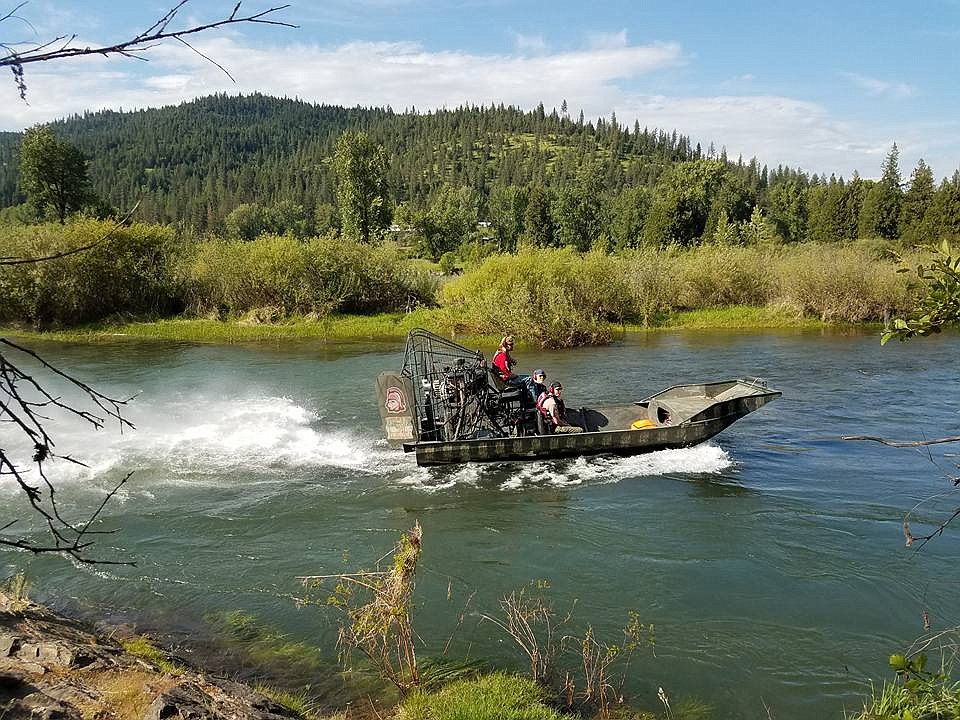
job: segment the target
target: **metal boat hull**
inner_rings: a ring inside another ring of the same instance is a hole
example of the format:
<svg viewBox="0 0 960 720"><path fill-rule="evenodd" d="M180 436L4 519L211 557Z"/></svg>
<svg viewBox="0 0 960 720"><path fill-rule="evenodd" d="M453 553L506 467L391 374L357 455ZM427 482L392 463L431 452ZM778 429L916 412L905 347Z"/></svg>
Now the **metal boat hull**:
<svg viewBox="0 0 960 720"><path fill-rule="evenodd" d="M571 412L571 422L587 428L588 432L537 436L480 438L455 441L422 441L403 445L406 452L415 452L418 465L428 466L457 463L532 460L603 454L629 455L694 446L712 438L734 422L780 396L780 392L746 383L753 393L710 402L708 397L701 410L677 423L642 429L624 429L622 418L646 412L644 403L614 406ZM668 396L676 387L647 399L662 407L678 401Z"/></svg>

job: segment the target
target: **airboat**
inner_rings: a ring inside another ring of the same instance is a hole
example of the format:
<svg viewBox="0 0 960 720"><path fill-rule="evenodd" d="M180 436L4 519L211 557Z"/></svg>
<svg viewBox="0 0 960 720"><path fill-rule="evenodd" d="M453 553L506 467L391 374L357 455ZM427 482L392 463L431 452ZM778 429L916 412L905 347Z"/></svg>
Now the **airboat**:
<svg viewBox="0 0 960 720"><path fill-rule="evenodd" d="M377 397L387 443L415 453L420 466L476 462L519 461L603 454L628 455L695 446L711 438L736 421L782 395L757 378L677 385L631 403L567 409L567 420L583 432L551 433L544 423L528 388L505 385L479 350L472 350L420 328L407 334L402 370L383 372L377 378Z"/></svg>

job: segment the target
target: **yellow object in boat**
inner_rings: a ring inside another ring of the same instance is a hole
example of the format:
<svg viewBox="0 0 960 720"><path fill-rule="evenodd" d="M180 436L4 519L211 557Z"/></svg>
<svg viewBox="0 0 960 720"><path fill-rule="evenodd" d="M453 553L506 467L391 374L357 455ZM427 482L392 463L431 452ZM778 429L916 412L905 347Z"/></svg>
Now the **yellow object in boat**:
<svg viewBox="0 0 960 720"><path fill-rule="evenodd" d="M635 430L646 429L656 427L656 424L651 420L647 418L643 418L635 421L631 424L631 429L637 429Z"/></svg>

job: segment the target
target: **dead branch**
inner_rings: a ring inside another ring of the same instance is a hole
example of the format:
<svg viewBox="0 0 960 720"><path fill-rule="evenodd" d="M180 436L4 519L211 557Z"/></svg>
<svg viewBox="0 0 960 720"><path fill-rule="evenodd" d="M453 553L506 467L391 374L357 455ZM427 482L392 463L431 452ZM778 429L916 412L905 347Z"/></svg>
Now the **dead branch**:
<svg viewBox="0 0 960 720"><path fill-rule="evenodd" d="M891 440L876 436L841 436L841 440L862 441L871 441L880 443L888 446L901 448L918 447L957 442L960 442L960 436L952 436L941 438L928 440L908 441L899 441Z"/></svg>
<svg viewBox="0 0 960 720"><path fill-rule="evenodd" d="M94 47L77 47L73 45L76 35L61 35L44 42L34 42L0 43L0 48L8 53L0 58L0 67L10 67L22 99L27 95L23 66L32 63L94 55L99 55L107 57L116 55L143 60L148 59L138 54L148 51L165 40L178 41L221 70L233 81L233 78L225 68L192 46L183 37L227 26L241 24L262 24L293 28L298 26L284 21L273 19L273 15L291 6L288 5L275 6L265 10L246 15L238 15L242 2L237 2L232 11L227 17L216 21L179 30L170 30L169 26L189 0L181 0L151 26L134 37L118 43ZM0 23L13 18L21 19L15 13L27 4L22 2L0 19ZM29 46L22 50L17 46Z"/></svg>
<svg viewBox="0 0 960 720"><path fill-rule="evenodd" d="M920 540L915 550L920 551L930 540L943 534L945 530L960 514L960 508L956 508L947 518L942 521L928 535L917 535L913 534L910 522L911 515L922 505L955 490L960 484L960 477L951 474L943 469L934 457L930 449L932 445L960 442L960 436L953 436L929 440L909 441L894 441L875 436L842 436L842 440L851 440L872 441L893 447L902 448L924 448L928 461L935 466L953 486L947 490L923 499L916 503L904 516L902 527L906 548L912 548Z"/></svg>
<svg viewBox="0 0 960 720"><path fill-rule="evenodd" d="M94 525L108 503L129 479L132 473L126 475L105 497L97 509L81 522L70 521L58 503L58 487L47 475L46 464L56 459L83 466L83 462L56 451L56 443L48 429L51 418L41 413L44 408L57 408L97 429L103 428L109 420L116 421L121 431L135 426L122 415L122 408L129 400L111 398L47 362L33 351L0 337L0 423L9 423L32 445L31 469L15 459L4 449L0 447L0 477L11 478L25 499L31 511L46 527L51 542L40 543L24 538L0 537L0 545L37 553L63 553L80 562L91 564L128 564L132 563L92 558L88 551L94 541L92 536L111 533L113 530L95 530ZM46 372L67 381L68 385L82 394L91 405L86 407L69 402L49 391L12 359L18 355L32 358ZM15 518L3 525L2 531L7 532L23 518ZM36 480L30 478L31 471Z"/></svg>

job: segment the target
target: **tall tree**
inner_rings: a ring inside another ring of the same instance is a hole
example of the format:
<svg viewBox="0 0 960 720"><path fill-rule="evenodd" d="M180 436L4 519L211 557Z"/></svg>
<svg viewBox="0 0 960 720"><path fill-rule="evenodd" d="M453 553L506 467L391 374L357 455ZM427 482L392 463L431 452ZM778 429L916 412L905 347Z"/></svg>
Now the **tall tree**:
<svg viewBox="0 0 960 720"><path fill-rule="evenodd" d="M465 240L471 231L476 228L478 199L474 191L467 187L455 187L444 184L436 194L428 210L415 215L412 223L420 238L421 250L424 255L436 261L446 252L454 249Z"/></svg>
<svg viewBox="0 0 960 720"><path fill-rule="evenodd" d="M913 243L923 242L925 219L926 215L932 204L935 190L933 172L921 158L911 176L910 187L904 195L900 219L900 229L903 237Z"/></svg>
<svg viewBox="0 0 960 720"><path fill-rule="evenodd" d="M798 242L806 239L807 227L807 190L797 179L791 179L784 182L778 183L770 189L768 196L770 207L770 216L782 236L790 242Z"/></svg>
<svg viewBox="0 0 960 720"><path fill-rule="evenodd" d="M899 218L903 197L901 186L901 178L898 164L899 152L895 142L885 161L881 180L866 193L860 215L859 229L861 235L880 237L891 240L896 239L899 235L898 228Z"/></svg>
<svg viewBox="0 0 960 720"><path fill-rule="evenodd" d="M524 222L523 239L529 244L540 247L552 245L554 237L554 225L551 213L551 205L549 192L539 185L535 185L530 190L526 207L524 213Z"/></svg>
<svg viewBox="0 0 960 720"><path fill-rule="evenodd" d="M656 186L656 198L653 204L644 229L645 242L652 245L670 244L687 245L693 244L703 235L713 198L723 179L726 164L725 160L698 160L679 163L664 175Z"/></svg>
<svg viewBox="0 0 960 720"><path fill-rule="evenodd" d="M345 236L365 242L379 238L388 225L390 218L386 179L387 161L384 149L372 141L365 132L344 132L337 141L334 154L334 167L337 178L337 199L341 214L342 230Z"/></svg>
<svg viewBox="0 0 960 720"><path fill-rule="evenodd" d="M52 207L62 225L67 215L82 208L94 199L87 171L86 160L81 152L69 142L59 139L49 127L37 126L26 131L20 147L20 185L40 216L48 207Z"/></svg>

